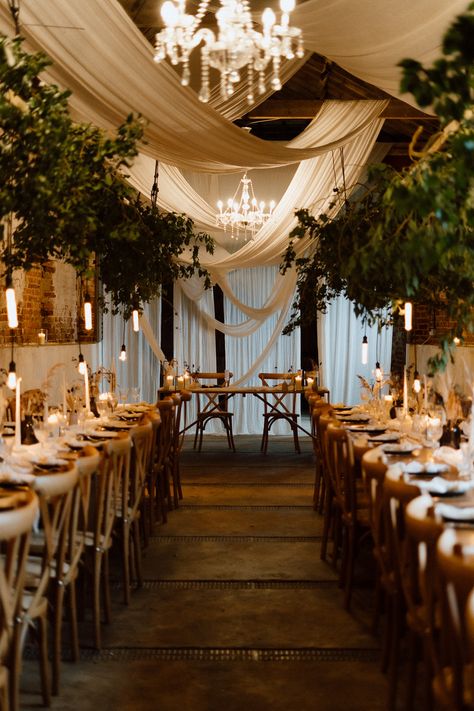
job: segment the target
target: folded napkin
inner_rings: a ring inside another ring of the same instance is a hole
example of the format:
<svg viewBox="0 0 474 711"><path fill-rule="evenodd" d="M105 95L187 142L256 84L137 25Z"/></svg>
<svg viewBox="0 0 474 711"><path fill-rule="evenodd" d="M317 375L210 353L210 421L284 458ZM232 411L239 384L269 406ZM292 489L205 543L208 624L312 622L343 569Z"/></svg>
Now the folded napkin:
<svg viewBox="0 0 474 711"><path fill-rule="evenodd" d="M455 521L459 521L474 522L474 506L467 506L463 507L442 503L438 503L435 508L436 514L445 519L449 519Z"/></svg>
<svg viewBox="0 0 474 711"><path fill-rule="evenodd" d="M16 484L30 484L35 480L35 476L31 473L32 467L30 462L24 460L24 459L11 456L0 463L0 482L8 482Z"/></svg>
<svg viewBox="0 0 474 711"><path fill-rule="evenodd" d="M435 458L448 464L455 467L459 467L462 463L463 458L463 454L461 450L457 450L447 446L442 446L434 451L434 456Z"/></svg>
<svg viewBox="0 0 474 711"><path fill-rule="evenodd" d="M431 494L437 495L444 495L449 493L454 494L462 494L468 491L473 485L471 481L447 480L441 477L435 477L431 480L421 479L412 479L411 483L413 483L423 491L426 491Z"/></svg>

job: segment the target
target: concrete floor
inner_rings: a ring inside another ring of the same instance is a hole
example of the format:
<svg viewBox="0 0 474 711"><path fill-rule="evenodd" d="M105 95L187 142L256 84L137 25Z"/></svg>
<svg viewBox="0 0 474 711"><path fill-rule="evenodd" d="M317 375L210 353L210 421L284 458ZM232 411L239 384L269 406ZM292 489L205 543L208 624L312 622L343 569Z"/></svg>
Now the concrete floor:
<svg viewBox="0 0 474 711"><path fill-rule="evenodd" d="M385 677L380 673L378 642L369 632L372 591L366 586L357 591L353 613L344 612L334 569L318 559L322 520L312 509L313 464L310 444L303 442L301 455L294 454L290 438L272 438L266 457L259 453L259 438L236 437L237 453L228 452L224 438L207 437L201 455L185 447L182 469L184 499L180 508L170 514L168 524L157 527L143 558L145 585L134 592L129 609L122 604L119 584L114 585L114 622L104 629L104 649L99 653L84 647L80 663L63 665L61 695L53 700L52 709L64 711L114 710L127 711L268 711L339 711L380 711L385 708ZM25 661L22 683L22 708L32 711L40 706L37 661ZM89 633L87 620L83 632Z"/></svg>

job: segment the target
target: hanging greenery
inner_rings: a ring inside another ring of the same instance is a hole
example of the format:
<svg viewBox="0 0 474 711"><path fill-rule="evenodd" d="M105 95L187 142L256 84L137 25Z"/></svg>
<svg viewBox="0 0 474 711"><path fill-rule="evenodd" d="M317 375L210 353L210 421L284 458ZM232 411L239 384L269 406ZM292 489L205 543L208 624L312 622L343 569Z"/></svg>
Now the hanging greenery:
<svg viewBox="0 0 474 711"><path fill-rule="evenodd" d="M212 240L206 235L194 234L192 221L184 215L170 214L162 215L155 209L138 203L135 191L125 182L125 174L137 153L137 142L143 135L142 122L130 115L112 136L93 126L73 122L68 111L68 93L43 82L38 77L51 62L43 55L23 52L21 39L0 37L0 219L5 223L13 216L13 232L10 238L5 228L0 257L7 270L26 269L52 258L61 259L70 264L82 275L90 275L90 265L98 260L103 285L110 293L114 307L130 308L132 298L144 303L158 294L162 284L197 272L209 278L199 262L199 246L212 252ZM188 265L178 265L174 261L190 251L191 260Z"/></svg>
<svg viewBox="0 0 474 711"><path fill-rule="evenodd" d="M446 34L443 44L443 57L428 70L412 60L401 61L403 72L402 89L411 91L422 106L432 105L439 115L443 129L422 151L416 151L416 136L413 143L413 154L416 160L410 168L397 172L387 166L376 166L369 171L369 186L362 197L343 202L335 219L324 215L315 216L306 211L297 212L298 224L291 234L289 246L283 259L282 270L296 263L298 274L297 294L287 332L300 322L299 312L307 306L324 310L329 299L342 293L354 302L356 312L372 321L382 316L386 307L396 310L405 300L444 309L455 325L440 338L440 351L431 364L435 369L445 367L453 346L453 338L474 330L474 114L472 110L474 42L474 4L457 20ZM295 260L295 240L306 235L312 238L312 250L308 256Z"/></svg>
<svg viewBox="0 0 474 711"><path fill-rule="evenodd" d="M210 275L199 263L199 249L203 246L208 253L213 253L213 241L209 235L202 233L195 233L192 220L184 215L172 213L159 213L158 208L138 202L134 207L139 225L136 238L132 240L119 238L97 245L97 252L100 262L100 272L103 285L112 305L113 312L123 311L125 318L129 318L136 304L146 303L161 293L162 286L166 286L180 278L187 278L196 273L204 278L206 288L210 287ZM188 258L185 264L179 261L184 255Z"/></svg>

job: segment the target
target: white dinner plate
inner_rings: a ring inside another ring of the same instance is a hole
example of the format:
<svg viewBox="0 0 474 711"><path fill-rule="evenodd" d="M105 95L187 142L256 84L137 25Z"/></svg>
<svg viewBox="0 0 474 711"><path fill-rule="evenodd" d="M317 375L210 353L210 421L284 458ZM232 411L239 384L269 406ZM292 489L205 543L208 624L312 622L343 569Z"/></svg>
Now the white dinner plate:
<svg viewBox="0 0 474 711"><path fill-rule="evenodd" d="M415 450L420 449L421 445L418 445L410 443L387 443L382 445L381 450L387 454L399 455L412 454Z"/></svg>

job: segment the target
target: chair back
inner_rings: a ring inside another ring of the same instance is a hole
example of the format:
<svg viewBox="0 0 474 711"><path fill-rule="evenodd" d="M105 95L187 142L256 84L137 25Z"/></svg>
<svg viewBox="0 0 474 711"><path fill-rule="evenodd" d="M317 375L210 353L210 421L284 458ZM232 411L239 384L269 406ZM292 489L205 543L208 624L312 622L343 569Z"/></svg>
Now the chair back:
<svg viewBox="0 0 474 711"><path fill-rule="evenodd" d="M348 498L346 491L348 487L349 471L348 473L349 465L347 437L346 429L329 422L326 432L328 473L332 488L338 505L341 510L345 510L345 505Z"/></svg>
<svg viewBox="0 0 474 711"><path fill-rule="evenodd" d="M151 458L151 451L153 435L153 430L151 422L132 428L130 431L132 443L132 455L130 473L129 486L124 488L124 493L128 493L128 505L129 509L128 513L121 512L127 517L135 518L141 502ZM125 506L125 500L126 496L123 496L123 503Z"/></svg>
<svg viewBox="0 0 474 711"><path fill-rule="evenodd" d="M26 564L28 556L31 531L39 509L39 503L36 494L31 490L19 491L18 500L14 508L2 510L0 514L0 540L2 544L2 552L0 568L0 664L8 663L15 629L21 613Z"/></svg>
<svg viewBox="0 0 474 711"><path fill-rule="evenodd" d="M436 554L436 548L437 542L444 529L443 525L435 516L432 497L425 494L412 499L406 506L405 516L406 539L402 564L402 586L407 609L409 622L415 629L419 636L424 639L425 649L429 656L428 661L431 668L435 668L436 653L437 607L437 587L435 582L437 577Z"/></svg>
<svg viewBox="0 0 474 711"><path fill-rule="evenodd" d="M386 473L383 486L383 521L386 527L385 532L385 541L388 565L393 575L397 591L402 589L402 570L404 563L406 540L405 510L409 502L420 495L420 491L418 487L405 481L404 476L398 469L389 467Z"/></svg>
<svg viewBox="0 0 474 711"><path fill-rule="evenodd" d="M197 414L212 417L219 417L219 415L228 411L228 402L229 398L226 394L220 393L199 393L197 396ZM230 372L207 372L191 373L196 384L203 386L203 380L208 387L225 387L227 375L227 385L229 385L234 373Z"/></svg>
<svg viewBox="0 0 474 711"><path fill-rule="evenodd" d="M468 631L466 621L469 595L474 587L474 531L447 529L439 537L437 545L437 563L439 576L440 606L441 617L440 646L444 653L443 673L437 675L435 691L440 697L441 703L457 711L461 711L472 706L466 702L469 691L464 685L468 677L467 666L473 660L468 643ZM470 676L472 676L472 667L470 667Z"/></svg>
<svg viewBox="0 0 474 711"><path fill-rule="evenodd" d="M295 383L296 373L272 373L260 372L258 376L261 382L262 387L271 388L281 386L284 392L271 392L265 391L262 393L264 402L264 416L271 416L278 413L282 417L290 417L296 415L297 393L295 387Z"/></svg>
<svg viewBox="0 0 474 711"><path fill-rule="evenodd" d="M130 462L131 439L126 433L119 433L119 437L105 442L103 448L104 456L101 466L96 470L95 477L94 496L90 508L90 514L88 524L88 530L92 535L94 548L98 550L108 550L112 541L112 534L116 516L116 507L122 479L126 477L126 472L129 468Z"/></svg>
<svg viewBox="0 0 474 711"><path fill-rule="evenodd" d="M100 453L95 447L88 445L82 449L76 462L79 477L78 483L73 492L65 557L66 564L62 570L58 569L56 573L57 581L64 579L69 580L75 577L84 550L88 521L93 476L100 467L102 458Z"/></svg>

